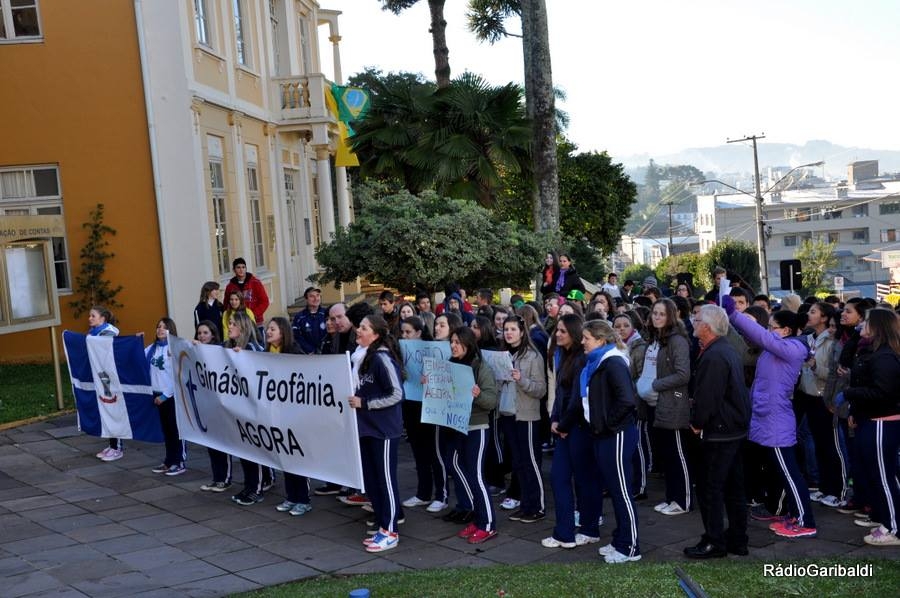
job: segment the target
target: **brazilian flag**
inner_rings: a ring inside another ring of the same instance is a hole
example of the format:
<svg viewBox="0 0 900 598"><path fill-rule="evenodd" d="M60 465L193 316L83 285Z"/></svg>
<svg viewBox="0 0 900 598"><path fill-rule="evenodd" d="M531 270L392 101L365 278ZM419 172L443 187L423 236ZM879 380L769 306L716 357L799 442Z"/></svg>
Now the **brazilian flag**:
<svg viewBox="0 0 900 598"><path fill-rule="evenodd" d="M335 84L331 85L333 96L337 105L338 112L337 119L347 124L360 119L364 117L370 106L370 98L368 92L362 88L342 86Z"/></svg>

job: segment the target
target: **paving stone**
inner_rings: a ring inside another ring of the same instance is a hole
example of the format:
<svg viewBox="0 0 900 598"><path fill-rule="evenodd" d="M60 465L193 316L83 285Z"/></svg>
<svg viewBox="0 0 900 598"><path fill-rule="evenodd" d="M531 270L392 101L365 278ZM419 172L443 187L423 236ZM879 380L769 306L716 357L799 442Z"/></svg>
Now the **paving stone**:
<svg viewBox="0 0 900 598"><path fill-rule="evenodd" d="M138 531L147 532L151 530L159 530L191 523L187 520L175 514L165 512L158 514L135 519L128 519L123 521L124 524Z"/></svg>
<svg viewBox="0 0 900 598"><path fill-rule="evenodd" d="M141 592L132 596L132 598L188 598L189 595L172 589L167 587L168 588L150 590L145 592Z"/></svg>
<svg viewBox="0 0 900 598"><path fill-rule="evenodd" d="M281 540L259 546L265 550L324 572L329 572L354 565L370 559L372 554L366 552L361 543L362 536L358 536L352 545L335 542L319 537L306 537L302 543L294 539Z"/></svg>
<svg viewBox="0 0 900 598"><path fill-rule="evenodd" d="M243 549L250 548L249 544L243 541L228 535L220 534L215 535L179 543L175 546L178 548L197 557L202 558L215 554L225 553Z"/></svg>
<svg viewBox="0 0 900 598"><path fill-rule="evenodd" d="M129 553L152 548L164 546L164 543L158 539L144 534L134 533L130 535L86 544L84 544L100 552L114 556L124 553Z"/></svg>
<svg viewBox="0 0 900 598"><path fill-rule="evenodd" d="M51 531L31 521L24 520L20 522L2 525L2 539L4 543L22 539L26 539L49 534Z"/></svg>
<svg viewBox="0 0 900 598"><path fill-rule="evenodd" d="M234 510L230 515L226 515L215 519L204 522L204 525L221 532L229 533L241 537L236 531L267 523L269 521L264 517L259 515L248 509L245 508L240 510Z"/></svg>
<svg viewBox="0 0 900 598"><path fill-rule="evenodd" d="M155 569L162 566L185 561L192 560L189 554L177 548L169 546L163 546L116 555L116 558L137 570L144 571Z"/></svg>
<svg viewBox="0 0 900 598"><path fill-rule="evenodd" d="M229 572L236 572L251 568L255 568L284 561L284 558L267 551L255 547L222 554L209 555L205 560Z"/></svg>
<svg viewBox="0 0 900 598"><path fill-rule="evenodd" d="M320 575L321 572L306 566L294 562L286 561L287 562L273 564L243 571L238 574L243 577L261 585L273 585Z"/></svg>
<svg viewBox="0 0 900 598"><path fill-rule="evenodd" d="M141 592L159 589L150 579L138 572L132 572L107 577L94 581L88 581L76 582L71 584L77 589L93 598L112 598L120 596L132 596Z"/></svg>
<svg viewBox="0 0 900 598"><path fill-rule="evenodd" d="M147 533L159 539L165 543L172 545L187 541L210 536L218 535L218 532L202 525L192 523L188 524L156 530L149 530Z"/></svg>
<svg viewBox="0 0 900 598"><path fill-rule="evenodd" d="M57 496L69 502L74 502L113 496L119 494L114 490L109 488L105 488L97 486L90 487L74 488L57 493Z"/></svg>
<svg viewBox="0 0 900 598"><path fill-rule="evenodd" d="M32 594L39 594L43 595L49 591L60 587L61 583L51 576L41 571L34 571L30 572L6 577L3 581L3 594L4 598L15 598Z"/></svg>
<svg viewBox="0 0 900 598"><path fill-rule="evenodd" d="M64 517L47 521L42 521L41 524L50 530L62 533L66 533L78 529L103 525L111 523L109 519L100 515L89 513L68 517Z"/></svg>
<svg viewBox="0 0 900 598"><path fill-rule="evenodd" d="M46 433L56 439L68 438L78 436L82 434L77 428L76 426L63 426L63 427L48 429Z"/></svg>
<svg viewBox="0 0 900 598"><path fill-rule="evenodd" d="M42 569L44 572L66 585L71 585L77 582L97 580L107 577L134 571L131 567L110 557L101 557L99 558L62 564L55 567Z"/></svg>
<svg viewBox="0 0 900 598"><path fill-rule="evenodd" d="M76 502L75 505L88 511L98 513L104 513L105 517L109 510L144 504L128 497L120 495L111 495L113 496L102 497Z"/></svg>
<svg viewBox="0 0 900 598"><path fill-rule="evenodd" d="M47 493L39 489L34 488L30 486L24 485L17 481L10 481L7 488L0 489L0 505L16 499L30 498L38 496L45 496Z"/></svg>
<svg viewBox="0 0 900 598"><path fill-rule="evenodd" d="M103 516L111 520L119 522L131 520L135 520L152 516L166 514L154 506L135 501L131 504L126 506L100 511Z"/></svg>
<svg viewBox="0 0 900 598"><path fill-rule="evenodd" d="M109 523L101 525L80 528L70 532L66 532L66 535L76 540L81 543L86 543L99 541L133 534L133 530L118 523Z"/></svg>
<svg viewBox="0 0 900 598"><path fill-rule="evenodd" d="M13 499L4 501L0 501L0 505L8 509L13 512L20 513L28 510L44 508L64 504L63 500L55 496L47 494L43 494L29 497Z"/></svg>
<svg viewBox="0 0 900 598"><path fill-rule="evenodd" d="M40 536L6 543L2 545L4 549L14 554L23 555L72 545L78 543L73 539L61 534L48 534Z"/></svg>
<svg viewBox="0 0 900 598"><path fill-rule="evenodd" d="M204 579L222 576L229 572L202 560L194 559L161 566L156 568L142 571L144 574L161 586L173 586Z"/></svg>
<svg viewBox="0 0 900 598"><path fill-rule="evenodd" d="M43 509L22 512L23 517L34 521L47 522L57 519L89 514L85 510L72 504L63 502L65 503Z"/></svg>
<svg viewBox="0 0 900 598"><path fill-rule="evenodd" d="M8 557L0 559L0 579L29 572L34 571L35 567L27 561L18 557Z"/></svg>
<svg viewBox="0 0 900 598"><path fill-rule="evenodd" d="M374 557L355 565L337 570L334 573L338 575L352 575L382 573L392 573L396 572L411 571L407 567L390 559L390 552L379 555L368 555ZM488 561L492 566L497 564Z"/></svg>
<svg viewBox="0 0 900 598"><path fill-rule="evenodd" d="M192 597L203 598L222 596L241 593L259 589L261 585L239 576L230 574L212 578L194 581L171 588Z"/></svg>
<svg viewBox="0 0 900 598"><path fill-rule="evenodd" d="M217 519L234 514L234 505L230 501L226 502L221 500L215 503L207 501L204 504L192 507L180 508L177 510L179 515L194 522L205 522L213 519ZM224 493L216 496L222 497Z"/></svg>
<svg viewBox="0 0 900 598"><path fill-rule="evenodd" d="M181 496L187 496L188 492L180 488L169 485L165 485L134 492L130 492L126 494L129 497L142 502L154 504L160 500L167 498Z"/></svg>
<svg viewBox="0 0 900 598"><path fill-rule="evenodd" d="M95 550L82 545L72 545L70 546L62 547L29 554L27 558L35 567L43 569L69 563L73 563L101 559L105 558L105 555Z"/></svg>

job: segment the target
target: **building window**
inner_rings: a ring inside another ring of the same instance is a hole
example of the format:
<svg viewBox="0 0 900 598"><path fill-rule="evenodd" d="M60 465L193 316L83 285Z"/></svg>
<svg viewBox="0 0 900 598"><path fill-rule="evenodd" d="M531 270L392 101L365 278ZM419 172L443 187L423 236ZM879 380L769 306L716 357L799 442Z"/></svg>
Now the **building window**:
<svg viewBox="0 0 900 598"><path fill-rule="evenodd" d="M37 0L0 0L0 40L16 41L40 39L41 34Z"/></svg>
<svg viewBox="0 0 900 598"><path fill-rule="evenodd" d="M879 215L887 215L900 213L900 201L892 201L890 202L885 202L880 204L879 209Z"/></svg>
<svg viewBox="0 0 900 598"><path fill-rule="evenodd" d="M263 218L262 217L261 197L257 161L258 151L256 146L246 145L245 152L247 163L246 171L250 214L250 222L254 260L255 267L260 270L266 268L266 251Z"/></svg>
<svg viewBox="0 0 900 598"><path fill-rule="evenodd" d="M243 66L248 67L252 67L251 47L249 41L249 22L246 16L245 4L243 0L233 0L234 21L236 41L236 55L238 63Z"/></svg>
<svg viewBox="0 0 900 598"><path fill-rule="evenodd" d="M827 234L827 242L836 244L840 242L840 233L838 232L830 232L828 233Z"/></svg>
<svg viewBox="0 0 900 598"><path fill-rule="evenodd" d="M810 208L798 208L796 214L796 222L805 222L810 220L811 212Z"/></svg>
<svg viewBox="0 0 900 598"><path fill-rule="evenodd" d="M198 43L211 48L213 44L210 26L210 15L207 0L194 0L195 23L197 39Z"/></svg>
<svg viewBox="0 0 900 598"><path fill-rule="evenodd" d="M880 232L881 242L894 242L898 241L896 229L882 229Z"/></svg>
<svg viewBox="0 0 900 598"><path fill-rule="evenodd" d="M207 136L208 158L210 189L210 197L212 205L213 224L212 233L219 273L224 275L230 272L231 268L228 232L226 194L223 161L223 145L221 137Z"/></svg>
<svg viewBox="0 0 900 598"><path fill-rule="evenodd" d="M285 194L288 222L288 234L290 245L290 251L292 256L296 256L299 252L299 245L297 229L297 212L296 214L297 195L295 189L296 172L285 168L283 172Z"/></svg>
<svg viewBox="0 0 900 598"><path fill-rule="evenodd" d="M852 231L852 239L855 241L860 241L864 243L868 243L868 229L858 229Z"/></svg>
<svg viewBox="0 0 900 598"><path fill-rule="evenodd" d="M852 207L852 213L854 218L867 217L868 215L868 204L862 204L858 205Z"/></svg>
<svg viewBox="0 0 900 598"><path fill-rule="evenodd" d="M62 215L62 198L59 185L58 170L57 166L41 166L29 168L0 169L0 215ZM71 291L71 278L66 237L51 237L57 288L61 291Z"/></svg>
<svg viewBox="0 0 900 598"><path fill-rule="evenodd" d="M827 208L823 210L823 218L827 220L830 219L842 219L842 210L833 208Z"/></svg>
<svg viewBox="0 0 900 598"><path fill-rule="evenodd" d="M792 247L797 245L797 236L795 235L786 235L784 238L784 246L788 247Z"/></svg>

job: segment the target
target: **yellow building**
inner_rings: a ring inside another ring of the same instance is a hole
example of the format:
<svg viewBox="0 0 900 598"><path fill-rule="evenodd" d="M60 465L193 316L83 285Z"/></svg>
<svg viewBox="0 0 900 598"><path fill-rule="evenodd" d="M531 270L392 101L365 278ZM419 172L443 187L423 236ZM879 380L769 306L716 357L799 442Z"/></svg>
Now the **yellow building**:
<svg viewBox="0 0 900 598"><path fill-rule="evenodd" d="M128 2L83 1L76 5L61 0L12 3L0 0L0 132L0 227L4 218L29 214L64 214L65 236L52 239L63 328L87 331L86 315L76 322L68 303L73 299L71 290L80 267L79 254L87 235L82 226L98 203L105 204L105 222L118 232L110 241L115 257L108 262L107 278L124 287L118 298L126 306L119 312L123 332L151 331L166 309L161 253L141 72L133 5ZM49 332L45 329L0 336L0 361L46 359L50 354Z"/></svg>
<svg viewBox="0 0 900 598"><path fill-rule="evenodd" d="M120 318L124 334L152 330L159 316L173 316L182 335L190 336L200 287L208 279L228 283L233 258L244 257L249 268L265 285L272 301L267 316L283 314L308 284L307 277L316 272L314 248L334 232L337 216L342 226L352 219L346 171L331 166L338 132L323 97L329 83L319 66L319 30L326 31L335 57L332 79L341 82L337 12L322 10L313 0L139 0L115 2L96 0L34 0L26 14L1 0L5 16L0 34L0 73L9 84L0 88L0 125L5 134L0 151L0 181L31 177L45 192L53 170L59 174L56 196L0 197L0 211L60 209L65 217L67 237L56 242L63 327L84 330L87 323L74 322L67 302L84 237L81 225L97 202L106 204L106 222L116 230L107 277L122 286ZM46 357L50 353L46 330L9 334L0 345L0 361Z"/></svg>

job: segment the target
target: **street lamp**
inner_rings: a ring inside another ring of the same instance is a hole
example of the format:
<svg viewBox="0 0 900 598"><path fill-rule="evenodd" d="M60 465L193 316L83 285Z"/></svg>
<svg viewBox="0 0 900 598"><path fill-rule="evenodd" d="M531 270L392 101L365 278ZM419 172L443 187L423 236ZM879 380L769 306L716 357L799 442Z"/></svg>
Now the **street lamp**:
<svg viewBox="0 0 900 598"><path fill-rule="evenodd" d="M744 139L729 141L728 142L752 140L754 152L755 186L756 191L755 195L718 180L713 179L701 181L696 184L717 183L751 197L755 199L757 243L758 250L761 290L763 294L769 295L767 251L766 246L767 232L762 210L763 204L763 195L772 192L783 181L796 171L803 168L823 166L824 161L819 161L812 163L804 164L794 167L764 191L760 191L760 181L756 143L757 137L749 137Z"/></svg>

